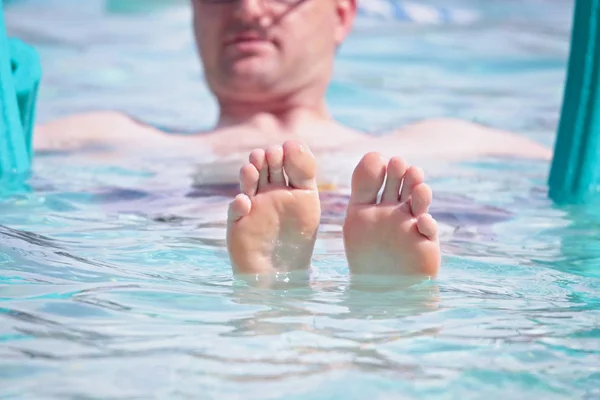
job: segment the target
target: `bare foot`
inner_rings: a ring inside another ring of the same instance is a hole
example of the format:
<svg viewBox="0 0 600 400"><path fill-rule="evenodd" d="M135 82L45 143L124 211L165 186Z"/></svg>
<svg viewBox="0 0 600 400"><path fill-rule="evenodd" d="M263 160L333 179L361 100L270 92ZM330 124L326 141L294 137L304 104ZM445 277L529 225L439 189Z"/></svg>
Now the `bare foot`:
<svg viewBox="0 0 600 400"><path fill-rule="evenodd" d="M250 155L250 162L240 170L240 180L241 192L229 206L227 236L227 245L234 272L242 274L256 274L309 269L320 220L320 202L315 178L316 172L316 160L307 146L295 141L287 141L284 145L269 148L266 152L261 149L253 151Z"/></svg>
<svg viewBox="0 0 600 400"><path fill-rule="evenodd" d="M408 166L402 158L395 157L390 160L387 166L379 153L367 153L360 162L353 173L352 182L352 191L343 230L346 253L351 273L356 274L384 274L423 277L436 275L441 263L436 221L427 213L432 199L431 187L423 183L423 174L420 169ZM379 205L377 198L387 173L387 178Z"/></svg>

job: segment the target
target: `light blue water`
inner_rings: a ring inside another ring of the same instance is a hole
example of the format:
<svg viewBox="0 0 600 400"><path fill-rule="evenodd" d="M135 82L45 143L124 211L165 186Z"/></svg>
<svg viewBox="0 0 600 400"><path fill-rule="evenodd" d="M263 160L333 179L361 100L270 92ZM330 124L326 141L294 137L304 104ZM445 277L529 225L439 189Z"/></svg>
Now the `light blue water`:
<svg viewBox="0 0 600 400"><path fill-rule="evenodd" d="M102 399L197 398L234 399L541 398L600 399L600 215L594 209L553 207L546 199L547 162L488 160L466 163L431 182L436 194L435 215L443 222L444 266L439 280L408 289L375 294L350 288L340 240L340 214L324 219L315 257L318 274L312 287L282 286L273 290L259 290L232 279L224 245L224 215L218 211L229 198L189 196L191 160L152 155L133 160L97 160L81 154L39 156L30 189L0 195L0 399ZM570 3L538 0L477 2L464 0L442 3L476 10L484 19L465 26L376 25L362 24L341 51L329 100L338 119L372 132L426 117L456 116L518 131L551 146L558 117L568 46ZM46 0L13 4L7 11L9 28L37 46L44 60L45 77L40 106L40 120L97 108L117 108L158 124L189 131L211 125L216 109L201 79L189 31L189 15L185 2L156 15L106 15L99 1Z"/></svg>

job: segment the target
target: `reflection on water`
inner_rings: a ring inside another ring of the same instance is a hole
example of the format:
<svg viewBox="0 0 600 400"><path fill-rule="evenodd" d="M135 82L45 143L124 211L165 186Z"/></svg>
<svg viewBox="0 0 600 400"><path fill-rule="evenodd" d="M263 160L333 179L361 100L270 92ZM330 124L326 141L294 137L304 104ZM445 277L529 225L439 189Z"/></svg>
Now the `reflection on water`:
<svg viewBox="0 0 600 400"><path fill-rule="evenodd" d="M341 224L346 197L323 193L325 213L316 252L314 271L308 276L279 276L265 286L265 279L232 279L224 242L224 214L206 210L223 210L232 195L225 188L191 189L184 174L174 191L153 190L147 181L160 179L160 175L122 174L124 182L135 177L136 184L110 187L101 180L95 190L85 175L67 182L58 168L48 175L52 183L38 184L35 190L3 198L0 234L0 347L2 396L110 397L193 397L202 392L208 398L337 398L351 392L357 397L405 394L410 398L436 397L445 392L460 399L477 387L482 394L538 393L546 398L596 396L595 370L599 356L598 329L600 283L596 271L600 256L594 228L598 218L592 209L552 207L538 183L546 165L532 165L527 176L516 178L506 164L472 165L478 174L437 180L432 184L440 195L435 206L443 223L444 265L439 280L406 286L404 282L349 279L341 245ZM40 168L53 159L39 158ZM474 184L475 176L487 185Z"/></svg>

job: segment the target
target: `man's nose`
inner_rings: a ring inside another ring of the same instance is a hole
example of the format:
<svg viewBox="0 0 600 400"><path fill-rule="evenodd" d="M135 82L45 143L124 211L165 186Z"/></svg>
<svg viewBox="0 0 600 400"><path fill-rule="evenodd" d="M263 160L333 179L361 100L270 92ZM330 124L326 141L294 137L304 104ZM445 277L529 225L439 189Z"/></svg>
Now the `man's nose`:
<svg viewBox="0 0 600 400"><path fill-rule="evenodd" d="M247 22L251 22L264 21L267 16L269 11L267 3L268 3L268 0L238 0L236 3L236 13L239 18Z"/></svg>

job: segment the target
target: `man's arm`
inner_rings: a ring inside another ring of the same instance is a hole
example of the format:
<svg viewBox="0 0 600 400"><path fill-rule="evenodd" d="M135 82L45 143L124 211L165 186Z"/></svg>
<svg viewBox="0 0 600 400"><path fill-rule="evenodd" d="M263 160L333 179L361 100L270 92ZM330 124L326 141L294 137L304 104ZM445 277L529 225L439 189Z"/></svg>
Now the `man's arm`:
<svg viewBox="0 0 600 400"><path fill-rule="evenodd" d="M142 125L126 115L116 111L99 111L73 115L36 126L34 137L34 150L41 151L72 150L102 148L107 149L119 147L150 139L151 135L160 132L150 127Z"/></svg>
<svg viewBox="0 0 600 400"><path fill-rule="evenodd" d="M497 156L514 157L534 159L551 160L553 153L551 149L522 135L492 128L462 120L454 119L434 119L412 124L396 131L391 135L404 141L408 140L421 146L430 146L437 149L443 150L450 159L466 157L489 156Z"/></svg>

